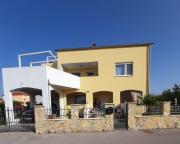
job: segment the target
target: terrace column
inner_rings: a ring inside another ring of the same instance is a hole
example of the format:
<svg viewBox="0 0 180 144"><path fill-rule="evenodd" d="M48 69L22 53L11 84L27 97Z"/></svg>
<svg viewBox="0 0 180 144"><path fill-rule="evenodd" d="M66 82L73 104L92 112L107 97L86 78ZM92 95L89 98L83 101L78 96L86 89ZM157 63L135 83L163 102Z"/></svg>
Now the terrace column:
<svg viewBox="0 0 180 144"><path fill-rule="evenodd" d="M120 103L120 92L118 91L113 91L113 103L115 106L115 107L119 105Z"/></svg>
<svg viewBox="0 0 180 144"><path fill-rule="evenodd" d="M88 91L87 93L86 91L86 104L91 108L93 108L93 93Z"/></svg>
<svg viewBox="0 0 180 144"><path fill-rule="evenodd" d="M42 97L43 105L45 108L46 109L50 110L51 108L51 89L50 85L47 84L44 88L43 86L42 93Z"/></svg>
<svg viewBox="0 0 180 144"><path fill-rule="evenodd" d="M60 107L58 108L62 109L65 109L65 97L61 91L59 91L59 99Z"/></svg>
<svg viewBox="0 0 180 144"><path fill-rule="evenodd" d="M13 107L13 103L12 94L9 90L5 90L4 93L5 108L6 112L6 121L10 122L14 120L14 114L13 109L14 111Z"/></svg>
<svg viewBox="0 0 180 144"><path fill-rule="evenodd" d="M64 115L66 115L67 111L65 110L66 108L65 109L66 103L66 97L62 91L59 91L59 100L60 106L59 107L60 111L60 115L63 119Z"/></svg>

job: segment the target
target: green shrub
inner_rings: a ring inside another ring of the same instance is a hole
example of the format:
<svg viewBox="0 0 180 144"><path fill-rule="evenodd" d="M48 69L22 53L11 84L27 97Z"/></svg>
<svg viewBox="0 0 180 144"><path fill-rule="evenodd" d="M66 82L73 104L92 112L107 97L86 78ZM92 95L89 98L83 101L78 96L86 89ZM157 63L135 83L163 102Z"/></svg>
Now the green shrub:
<svg viewBox="0 0 180 144"><path fill-rule="evenodd" d="M171 101L172 104L176 104L175 103L179 105L180 105L180 85L175 84L172 89L168 89L163 91L161 95L146 95L143 100L143 103L147 105L154 105L160 102L167 101Z"/></svg>
<svg viewBox="0 0 180 144"><path fill-rule="evenodd" d="M148 105L156 105L158 103L157 99L158 100L156 96L154 95L146 95L143 100L143 104Z"/></svg>

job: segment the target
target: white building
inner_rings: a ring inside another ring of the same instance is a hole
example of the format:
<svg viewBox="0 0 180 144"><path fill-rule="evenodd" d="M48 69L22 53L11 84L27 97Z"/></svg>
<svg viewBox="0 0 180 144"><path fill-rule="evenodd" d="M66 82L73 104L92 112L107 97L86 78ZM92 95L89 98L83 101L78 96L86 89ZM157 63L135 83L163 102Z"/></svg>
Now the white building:
<svg viewBox="0 0 180 144"><path fill-rule="evenodd" d="M12 93L14 91L21 91L30 94L30 100L31 105L35 104L36 98L37 100L36 96L38 95L42 96L42 102L46 109L51 109L52 105L52 101L57 104L59 108L64 108L63 100L63 95L61 95L61 90L78 89L80 88L80 79L79 77L63 71L60 69L55 69L51 67L47 66L32 66L32 62L30 67L22 67L21 64L21 58L24 54L23 55L19 55L19 67L8 68L4 68L2 69L3 79L4 99L5 103L5 108L11 110L13 110L13 106ZM40 54L45 52L41 52L39 53L31 53L30 55L35 54ZM36 63L41 63L42 61L40 62L33 62ZM49 62L48 59L47 57L47 62ZM29 55L28 53L24 55ZM12 117L13 119L13 115L12 113Z"/></svg>

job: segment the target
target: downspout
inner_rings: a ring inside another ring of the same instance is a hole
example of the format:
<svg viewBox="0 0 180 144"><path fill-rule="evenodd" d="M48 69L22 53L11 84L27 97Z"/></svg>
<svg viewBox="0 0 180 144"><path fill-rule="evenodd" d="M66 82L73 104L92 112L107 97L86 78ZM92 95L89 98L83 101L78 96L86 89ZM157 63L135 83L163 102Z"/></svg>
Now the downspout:
<svg viewBox="0 0 180 144"><path fill-rule="evenodd" d="M153 44L154 43L150 43L147 47L147 74L146 87L146 94L149 94L150 90L150 72L151 68L150 70L151 62L151 48Z"/></svg>

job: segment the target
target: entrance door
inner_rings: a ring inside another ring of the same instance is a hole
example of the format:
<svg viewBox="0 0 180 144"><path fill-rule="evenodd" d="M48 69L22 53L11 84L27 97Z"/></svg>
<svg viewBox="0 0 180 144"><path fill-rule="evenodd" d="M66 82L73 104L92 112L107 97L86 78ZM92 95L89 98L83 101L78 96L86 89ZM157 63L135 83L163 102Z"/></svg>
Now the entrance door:
<svg viewBox="0 0 180 144"><path fill-rule="evenodd" d="M125 128L127 129L127 113L123 110L125 109L123 109L119 107L120 108L115 108L114 113L114 129L118 129Z"/></svg>

